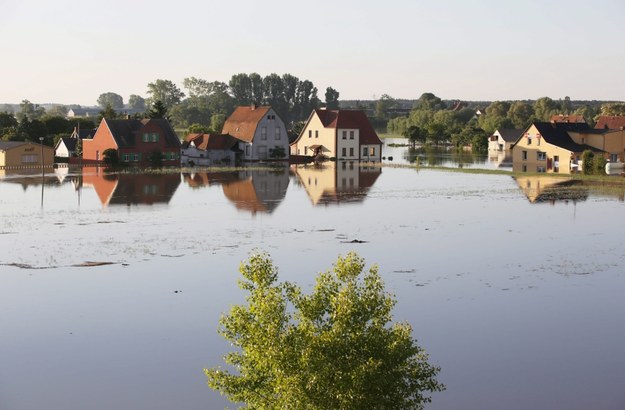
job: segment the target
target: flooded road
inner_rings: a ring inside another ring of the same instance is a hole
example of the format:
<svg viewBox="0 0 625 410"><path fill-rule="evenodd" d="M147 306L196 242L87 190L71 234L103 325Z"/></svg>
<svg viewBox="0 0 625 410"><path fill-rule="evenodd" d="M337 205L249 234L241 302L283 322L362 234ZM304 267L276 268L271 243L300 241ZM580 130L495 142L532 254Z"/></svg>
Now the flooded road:
<svg viewBox="0 0 625 410"><path fill-rule="evenodd" d="M229 404L206 386L202 368L218 366L229 347L216 333L219 316L244 298L237 286L239 264L254 248L270 252L283 280L296 281L309 290L317 272L329 269L339 254L355 251L379 267L389 290L397 295L395 319L409 322L433 364L441 366L440 378L448 390L434 395L429 409L553 409L615 409L625 407L625 357L621 352L625 339L622 316L625 306L625 253L622 218L625 211L622 189L534 177L515 179L507 175L484 175L339 163L320 168L305 166L281 169L179 174L107 174L98 169L42 175L2 175L0 181L0 409L102 409L121 408L182 409L223 408Z"/></svg>

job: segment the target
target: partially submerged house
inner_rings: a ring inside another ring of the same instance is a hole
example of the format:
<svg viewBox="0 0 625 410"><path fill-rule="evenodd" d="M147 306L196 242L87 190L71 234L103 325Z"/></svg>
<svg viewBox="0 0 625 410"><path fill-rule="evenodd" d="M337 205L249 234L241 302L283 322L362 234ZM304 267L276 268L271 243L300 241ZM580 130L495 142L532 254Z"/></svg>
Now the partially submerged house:
<svg viewBox="0 0 625 410"><path fill-rule="evenodd" d="M76 150L78 141L81 141L85 139L91 139L95 133L96 129L79 129L75 127L72 133L69 137L63 137L58 140L54 148L55 152L55 157L68 158L77 156Z"/></svg>
<svg viewBox="0 0 625 410"><path fill-rule="evenodd" d="M238 147L241 141L227 134L213 134L197 133L187 135L182 145L181 156L181 164L191 166L209 166L217 164L234 164L237 159L237 154L242 153Z"/></svg>
<svg viewBox="0 0 625 410"><path fill-rule="evenodd" d="M41 165L48 167L53 165L54 161L54 150L52 147L36 143L20 141L0 141L0 168L36 167Z"/></svg>
<svg viewBox="0 0 625 410"><path fill-rule="evenodd" d="M311 114L297 139L291 145L291 155L315 156L319 155L344 160L373 161L380 162L382 154L382 143L376 132L363 111L357 110L338 110L316 109Z"/></svg>
<svg viewBox="0 0 625 410"><path fill-rule="evenodd" d="M602 150L587 144L575 142L565 127L559 126L555 123L545 122L535 122L530 125L515 142L512 149L513 167L514 172L561 173L569 173L577 171L582 154L585 150L590 150L601 155L606 155Z"/></svg>
<svg viewBox="0 0 625 410"><path fill-rule="evenodd" d="M120 163L143 165L159 162L163 165L175 166L180 164L180 154L181 142L166 119L150 119L138 120L134 119L114 120L103 119L91 139L87 138L83 140L83 161L97 163L104 162L104 152L109 149L115 150Z"/></svg>
<svg viewBox="0 0 625 410"><path fill-rule="evenodd" d="M489 137L488 150L491 151L497 151L502 152L511 150L511 145L515 143L524 130L521 129L498 129Z"/></svg>
<svg viewBox="0 0 625 410"><path fill-rule="evenodd" d="M270 106L261 106L251 105L237 107L233 113L226 119L221 134L228 134L238 140L238 148L241 152L241 160L246 161L254 161L274 159L279 160L289 160L289 142L286 127L283 121L275 111Z"/></svg>

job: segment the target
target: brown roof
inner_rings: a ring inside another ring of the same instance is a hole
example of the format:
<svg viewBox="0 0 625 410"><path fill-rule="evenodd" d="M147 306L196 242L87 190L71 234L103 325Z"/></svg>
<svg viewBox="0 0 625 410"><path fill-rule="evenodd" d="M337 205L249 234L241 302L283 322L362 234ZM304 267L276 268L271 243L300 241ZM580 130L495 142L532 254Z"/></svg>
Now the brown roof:
<svg viewBox="0 0 625 410"><path fill-rule="evenodd" d="M238 140L230 135L226 134L189 134L185 139L185 147L189 146L189 143L193 142L196 148L200 150L227 150L233 148L237 144Z"/></svg>
<svg viewBox="0 0 625 410"><path fill-rule="evenodd" d="M619 130L625 128L625 116L600 116L597 121L595 125L595 129L610 129Z"/></svg>
<svg viewBox="0 0 625 410"><path fill-rule="evenodd" d="M258 124L272 107L268 106L263 106L257 107L253 105L251 106L238 106L235 110L228 118L225 122L222 130L222 134L228 134L240 140L247 142L252 142Z"/></svg>
<svg viewBox="0 0 625 410"><path fill-rule="evenodd" d="M586 123L585 119L584 119L583 115L554 115L550 118L550 122L555 123Z"/></svg>
<svg viewBox="0 0 625 410"><path fill-rule="evenodd" d="M360 132L360 144L383 144L363 111L359 110L336 110L316 109L314 113L319 117L325 128L346 129L358 129Z"/></svg>

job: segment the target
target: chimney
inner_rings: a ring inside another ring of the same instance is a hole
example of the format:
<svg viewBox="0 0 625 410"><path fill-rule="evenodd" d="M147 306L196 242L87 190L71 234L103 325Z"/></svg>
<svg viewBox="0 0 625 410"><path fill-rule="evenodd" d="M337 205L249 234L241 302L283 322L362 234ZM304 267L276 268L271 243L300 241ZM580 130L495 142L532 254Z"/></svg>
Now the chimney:
<svg viewBox="0 0 625 410"><path fill-rule="evenodd" d="M258 106L254 103L252 103L250 107L252 111L256 109L257 107Z"/></svg>

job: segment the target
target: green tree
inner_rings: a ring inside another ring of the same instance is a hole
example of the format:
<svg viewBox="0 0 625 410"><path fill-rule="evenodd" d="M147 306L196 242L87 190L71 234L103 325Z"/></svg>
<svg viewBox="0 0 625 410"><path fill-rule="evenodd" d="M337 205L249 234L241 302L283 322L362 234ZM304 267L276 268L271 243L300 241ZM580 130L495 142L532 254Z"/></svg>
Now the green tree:
<svg viewBox="0 0 625 410"><path fill-rule="evenodd" d="M123 109L124 105L122 96L113 92L101 93L97 100L97 104L103 109L106 109L109 105L115 110L119 110Z"/></svg>
<svg viewBox="0 0 625 410"><path fill-rule="evenodd" d="M411 327L406 323L391 323L395 300L386 291L376 266L363 273L364 260L353 253L338 259L333 270L318 275L313 292L306 296L297 285L277 282L277 271L267 254L252 254L240 269L244 279L239 282L239 287L248 292L247 305L234 306L228 315L222 316L220 332L237 349L225 355L225 361L236 369L234 373L217 368L205 369L209 386L219 391L233 401L246 403L249 408L262 409L288 408L295 409L419 409L432 400L426 393L444 390L444 386L436 380L439 368L429 364L427 354L413 340Z"/></svg>
<svg viewBox="0 0 625 410"><path fill-rule="evenodd" d="M103 118L111 120L113 119L117 119L118 118L118 114L115 110L111 105L107 105L103 110L99 112L99 120L103 119Z"/></svg>
<svg viewBox="0 0 625 410"><path fill-rule="evenodd" d="M325 96L325 100L326 108L328 109L332 109L334 110L339 109L339 92L331 87L327 87L326 89Z"/></svg>
<svg viewBox="0 0 625 410"><path fill-rule="evenodd" d="M175 105L180 103L182 99L185 95L173 82L169 80L158 79L147 85L148 89L147 93L150 95L150 102L161 101L168 109Z"/></svg>
<svg viewBox="0 0 625 410"><path fill-rule="evenodd" d="M552 115L558 114L558 105L555 101L548 97L542 97L535 101L534 106L535 115L539 121L548 121Z"/></svg>
<svg viewBox="0 0 625 410"><path fill-rule="evenodd" d="M213 131L214 133L219 134L223 128L223 126L226 120L226 116L223 114L213 114L211 118L211 123L210 127Z"/></svg>
<svg viewBox="0 0 625 410"><path fill-rule="evenodd" d="M250 105L253 101L252 82L249 75L244 73L240 73L232 76L229 82L229 87L235 103L237 105Z"/></svg>
<svg viewBox="0 0 625 410"><path fill-rule="evenodd" d="M187 132L189 134L209 134L213 132L213 130L208 126L196 123L189 125Z"/></svg>
<svg viewBox="0 0 625 410"><path fill-rule="evenodd" d="M425 143L426 138L427 134L420 128L418 126L412 125L407 128L403 136L407 137L411 144L412 148L415 148L417 142Z"/></svg>
<svg viewBox="0 0 625 410"><path fill-rule="evenodd" d="M515 128L522 129L528 126L534 114L533 107L529 103L521 101L517 101L512 103L508 111L507 116L512 122Z"/></svg>
<svg viewBox="0 0 625 410"><path fill-rule="evenodd" d="M105 164L111 165L115 165L119 163L119 159L118 152L115 148L110 148L103 151L103 159Z"/></svg>
<svg viewBox="0 0 625 410"><path fill-rule="evenodd" d="M611 116L620 116L625 115L625 103L605 103L607 104L602 104L600 108L600 115Z"/></svg>
<svg viewBox="0 0 625 410"><path fill-rule="evenodd" d="M30 121L40 119L45 113L45 109L37 104L33 104L28 100L23 100L20 104L20 110L16 117L20 122L24 118Z"/></svg>
<svg viewBox="0 0 625 410"><path fill-rule="evenodd" d="M389 115L388 113L390 109L396 108L397 104L396 100L388 94L383 94L380 98L376 103L375 108L375 118L380 121L385 121L389 119Z"/></svg>
<svg viewBox="0 0 625 410"><path fill-rule="evenodd" d="M445 104L443 103L441 99L432 93L423 93L417 101L414 107L419 110L428 110L433 111L440 110L446 108Z"/></svg>
<svg viewBox="0 0 625 410"><path fill-rule="evenodd" d="M146 103L144 98L138 95L133 94L129 96L128 105L129 108L134 110L145 111L146 109Z"/></svg>
<svg viewBox="0 0 625 410"><path fill-rule="evenodd" d="M160 119L167 118L167 114L168 110L166 106L162 101L158 100L156 100L152 105L149 111L148 112L148 117L154 119Z"/></svg>

